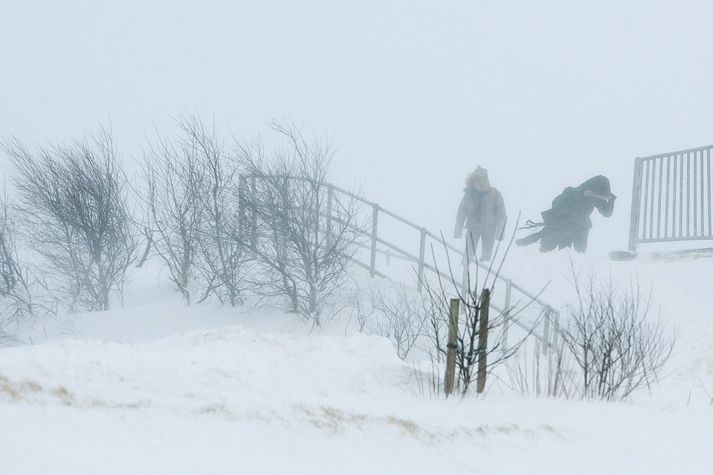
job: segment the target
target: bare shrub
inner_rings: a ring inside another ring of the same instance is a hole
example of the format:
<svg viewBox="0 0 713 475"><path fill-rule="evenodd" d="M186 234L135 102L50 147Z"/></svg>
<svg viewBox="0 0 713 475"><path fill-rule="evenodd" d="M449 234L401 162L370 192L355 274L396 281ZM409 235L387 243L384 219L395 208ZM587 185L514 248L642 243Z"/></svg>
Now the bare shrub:
<svg viewBox="0 0 713 475"><path fill-rule="evenodd" d="M244 146L240 144L238 154L244 177L240 197L245 215L245 243L258 265L254 285L262 296L286 298L292 311L319 326L324 306L344 284L348 275L350 263L357 250L357 202L354 198L330 199L330 188L326 182L331 168L333 153L329 145L318 140L308 141L297 127L274 122L272 127L284 141L284 146L267 159L260 145Z"/></svg>
<svg viewBox="0 0 713 475"><path fill-rule="evenodd" d="M358 333L365 333L369 327L376 312L372 296L372 285L365 289L355 283L353 288L349 292L345 293L347 304L346 310L350 319L347 324L347 331L352 320L356 321Z"/></svg>
<svg viewBox="0 0 713 475"><path fill-rule="evenodd" d="M415 290L402 284L393 283L392 285L371 286L371 307L379 313L381 318L371 320L366 328L368 333L386 337L392 342L399 358L405 360L420 338L431 313L430 301Z"/></svg>
<svg viewBox="0 0 713 475"><path fill-rule="evenodd" d="M17 173L15 183L19 193L19 209L28 240L34 251L43 258L44 270L52 279L51 291L72 310L105 310L110 308L113 295L121 299L129 269L136 257L136 240L126 196L127 181L110 133L104 131L88 140L75 140L68 145L45 148L32 152L18 140L12 140L1 146L13 161Z"/></svg>
<svg viewBox="0 0 713 475"><path fill-rule="evenodd" d="M143 194L147 209L147 239L168 269L170 279L187 303L202 302L211 295L234 306L242 303L247 260L239 218L238 181L236 161L226 155L223 145L213 130L209 130L198 117L189 115L177 120L181 135L174 143L158 138L145 155L145 173L149 189Z"/></svg>
<svg viewBox="0 0 713 475"><path fill-rule="evenodd" d="M148 188L145 197L150 220L149 227L156 236L152 239L156 253L168 268L169 278L188 304L195 300L194 296L198 271L197 263L200 256L200 248L199 241L205 215L202 192L205 188L205 170L201 165L196 146L193 142L174 144L160 138L155 143L149 146L144 158L144 167ZM205 300L212 290L212 283L200 290L199 300Z"/></svg>
<svg viewBox="0 0 713 475"><path fill-rule="evenodd" d="M27 272L20 263L17 245L15 228L11 220L6 197L0 197L0 342L6 341L13 338L13 332L6 328L13 323L19 323L34 314L33 304Z"/></svg>
<svg viewBox="0 0 713 475"><path fill-rule="evenodd" d="M633 281L628 288L617 289L612 281L600 284L592 274L584 285L574 273L574 281L578 302L570 308L570 322L563 332L564 341L581 371L582 395L587 398L599 398L607 400L625 399L639 388L648 387L658 379L659 373L668 360L674 348L675 338L668 335L660 321L650 322L648 316L652 307L651 295L643 296L637 281Z"/></svg>
<svg viewBox="0 0 713 475"><path fill-rule="evenodd" d="M468 254L465 258L463 276L463 282L458 282L453 274L449 256L448 260L448 274L437 269L437 284L423 280L423 288L426 293L430 315L427 335L429 339L430 357L434 368L444 366L448 351L447 337L451 298L457 298L460 302L460 319L455 347L456 357L456 390L465 396L477 376L477 370L480 362L485 361L488 372L513 356L529 335L509 346L505 352L501 348L506 337L504 332L498 331L505 323L507 317L511 323L517 320L518 312L513 309L502 309L502 312L490 311L486 327L489 337L488 348L480 348L481 319L485 305L482 299L486 288L492 296L503 263L506 258L512 242L512 236L507 247L501 255L500 244L496 247L492 267L482 268L476 263L475 272L472 272ZM444 249L448 255L448 250L444 243Z"/></svg>
<svg viewBox="0 0 713 475"><path fill-rule="evenodd" d="M227 156L222 144L213 130L208 130L200 119L195 116L188 116L179 120L179 125L186 138L186 142L197 148L197 152L203 172L203 201L205 208L199 242L202 257L198 262L206 287L211 289L220 301L235 306L243 303L245 286L249 263L240 221L238 178L238 169L235 160Z"/></svg>
<svg viewBox="0 0 713 475"><path fill-rule="evenodd" d="M575 375L569 351L565 344L560 339L560 346L550 349L547 355L543 354L538 341L533 345L524 344L514 356L506 361L504 365L508 379L505 383L509 388L523 395L530 395L571 398L577 394Z"/></svg>

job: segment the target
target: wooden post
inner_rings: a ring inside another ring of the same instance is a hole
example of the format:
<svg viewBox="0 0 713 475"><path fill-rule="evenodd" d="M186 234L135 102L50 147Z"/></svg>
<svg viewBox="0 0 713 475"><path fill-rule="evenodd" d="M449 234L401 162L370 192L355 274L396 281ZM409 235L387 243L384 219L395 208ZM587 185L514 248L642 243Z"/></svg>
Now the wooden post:
<svg viewBox="0 0 713 475"><path fill-rule="evenodd" d="M502 348L502 352L505 353L507 352L508 342L508 335L510 322L508 321L510 320L512 293L512 281L508 279L506 281L505 304L503 318L503 325Z"/></svg>
<svg viewBox="0 0 713 475"><path fill-rule="evenodd" d="M477 393L480 394L484 391L486 381L487 363L487 344L489 319L490 289L485 288L482 292L480 302L479 330L478 333L479 338L478 347L478 361L477 384Z"/></svg>
<svg viewBox="0 0 713 475"><path fill-rule="evenodd" d="M457 344L459 311L460 299L451 299L450 302L449 323L448 332L447 353L446 370L444 381L444 390L447 397L453 392L455 385L455 369Z"/></svg>
<svg viewBox="0 0 713 475"><path fill-rule="evenodd" d="M425 253L427 233L426 229L422 227L421 231L420 242L420 246L418 268L418 276L417 291L420 293L423 287L423 282L425 262Z"/></svg>
<svg viewBox="0 0 713 475"><path fill-rule="evenodd" d="M371 243L370 273L371 277L373 277L376 275L376 266L378 229L378 224L379 206L374 203L373 208L372 224Z"/></svg>

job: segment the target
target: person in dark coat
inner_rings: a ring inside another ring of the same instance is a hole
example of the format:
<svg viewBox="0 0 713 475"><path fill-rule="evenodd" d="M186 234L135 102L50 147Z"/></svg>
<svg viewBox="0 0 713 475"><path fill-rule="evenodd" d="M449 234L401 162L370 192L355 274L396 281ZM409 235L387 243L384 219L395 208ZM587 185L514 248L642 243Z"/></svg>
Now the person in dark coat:
<svg viewBox="0 0 713 475"><path fill-rule="evenodd" d="M529 228L542 226L541 230L516 241L521 247L540 241L540 252L548 252L556 248L562 249L573 246L576 251L582 253L586 251L589 232L592 226L590 215L595 208L605 217L610 217L613 212L616 196L611 192L609 179L604 176L598 175L587 180L577 187L568 187L558 196L553 200L551 208L541 213L543 219L543 223L533 223Z"/></svg>
<svg viewBox="0 0 713 475"><path fill-rule="evenodd" d="M491 186L486 169L477 166L477 169L467 177L463 196L458 209L454 234L455 239L462 238L463 230L467 228L466 239L466 252L469 258L475 255L475 251L478 241L482 242L481 255L481 261L487 261L491 259L495 239L502 239L505 224L507 219L504 202L502 195L496 188Z"/></svg>

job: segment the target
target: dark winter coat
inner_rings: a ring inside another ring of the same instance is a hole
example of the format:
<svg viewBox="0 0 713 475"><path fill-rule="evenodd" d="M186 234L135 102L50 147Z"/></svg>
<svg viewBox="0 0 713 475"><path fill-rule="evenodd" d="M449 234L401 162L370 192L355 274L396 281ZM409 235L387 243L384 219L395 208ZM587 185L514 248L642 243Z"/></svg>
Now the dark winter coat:
<svg viewBox="0 0 713 475"><path fill-rule="evenodd" d="M589 179L577 187L568 187L552 201L551 208L541 213L544 227L540 231L518 241L518 245L526 245L540 240L540 251L546 252L556 248L563 248L574 246L575 250L582 252L586 250L589 230L593 227L590 216L595 208L604 216L608 217L612 215L616 198L611 192L609 180L601 174Z"/></svg>
<svg viewBox="0 0 713 475"><path fill-rule="evenodd" d="M491 186L485 191L478 191L471 182L464 190L464 194L459 206L457 214L454 236L456 238L461 238L464 228L469 228L474 226L478 226L479 232L482 236L501 239L507 218L503 196L496 188Z"/></svg>
<svg viewBox="0 0 713 475"><path fill-rule="evenodd" d="M609 217L613 212L614 201L616 197L611 193L609 180L601 174L589 179L577 187L568 187L558 196L553 200L551 208L543 212L542 216L545 226L551 226L571 228L582 230L589 230L592 225L590 215L596 207L604 217ZM608 200L603 199L612 197Z"/></svg>

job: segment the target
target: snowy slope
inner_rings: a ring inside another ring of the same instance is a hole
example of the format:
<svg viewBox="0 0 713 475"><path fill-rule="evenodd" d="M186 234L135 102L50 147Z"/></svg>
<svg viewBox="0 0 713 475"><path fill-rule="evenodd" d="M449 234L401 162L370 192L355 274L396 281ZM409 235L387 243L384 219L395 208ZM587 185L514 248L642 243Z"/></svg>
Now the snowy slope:
<svg viewBox="0 0 713 475"><path fill-rule="evenodd" d="M703 455L712 442L713 411L706 407L590 403L509 397L459 401L431 400L413 391L409 369L394 356L387 341L374 337L308 337L250 331L239 326L195 332L147 343L126 343L72 340L3 350L0 366L0 420L5 428L0 446L4 473L442 473L453 470L475 473L709 473L710 463Z"/></svg>
<svg viewBox="0 0 713 475"><path fill-rule="evenodd" d="M73 316L67 321L45 322L36 328L29 345L0 349L0 455L2 473L348 473L583 473L713 474L707 453L713 442L713 408L703 388L713 391L713 322L709 305L713 280L710 259L658 260L645 256L629 263L613 263L595 255L587 257L574 256L575 264L623 282L638 274L643 287L651 286L660 315L678 334L678 346L662 382L626 403L598 403L518 396L501 390L496 382L484 399L446 400L431 398L421 390L412 365L400 361L386 339L346 333L337 321L320 333L271 308L232 310L207 306L185 308L165 289L157 294L155 281L137 279L124 309ZM571 294L568 274L569 256L565 253L544 256L525 250L514 250L505 270L531 288L551 280L543 298L562 309Z"/></svg>

